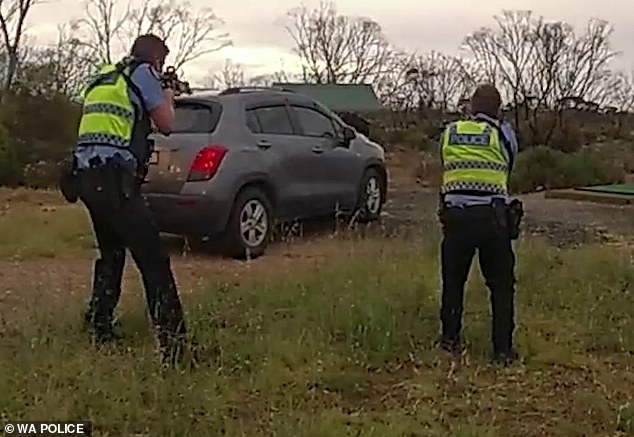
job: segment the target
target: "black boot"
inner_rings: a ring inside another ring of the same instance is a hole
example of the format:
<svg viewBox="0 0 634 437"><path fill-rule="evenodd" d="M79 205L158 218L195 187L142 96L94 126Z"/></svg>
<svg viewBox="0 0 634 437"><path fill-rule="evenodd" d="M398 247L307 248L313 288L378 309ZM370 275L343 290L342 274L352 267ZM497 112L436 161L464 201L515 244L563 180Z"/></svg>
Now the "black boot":
<svg viewBox="0 0 634 437"><path fill-rule="evenodd" d="M448 353L455 355L460 355L465 350L464 346L460 340L461 339L456 339L441 337L438 343L440 349Z"/></svg>
<svg viewBox="0 0 634 437"><path fill-rule="evenodd" d="M113 266L107 265L104 261L100 259L95 262L95 268L93 286L93 293L87 309L84 315L84 326L92 331L95 342L99 343L103 343L123 338L120 334L116 333L114 328L116 323L113 316L114 310L120 296L121 288L122 265L124 262L124 258L118 256L113 259L115 261Z"/></svg>
<svg viewBox="0 0 634 437"><path fill-rule="evenodd" d="M184 322L182 318L182 314L171 312L163 316L164 325L158 325L158 336L160 351L161 364L165 367L174 367L184 363L186 354L192 352L188 346L187 335Z"/></svg>
<svg viewBox="0 0 634 437"><path fill-rule="evenodd" d="M493 362L496 364L504 366L504 367L509 366L520 359L520 357L518 353L515 349L511 348L511 349L504 351L496 352L494 353Z"/></svg>

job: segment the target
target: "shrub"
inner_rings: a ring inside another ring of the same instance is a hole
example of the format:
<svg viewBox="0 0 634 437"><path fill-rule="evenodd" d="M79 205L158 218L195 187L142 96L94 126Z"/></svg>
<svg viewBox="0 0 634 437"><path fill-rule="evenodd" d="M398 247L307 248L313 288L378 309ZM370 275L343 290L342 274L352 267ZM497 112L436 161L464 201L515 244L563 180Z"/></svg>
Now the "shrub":
<svg viewBox="0 0 634 437"><path fill-rule="evenodd" d="M76 142L76 130L81 108L66 97L59 95L47 96L24 93L6 95L0 110L0 124L2 130L0 134L0 185L26 185L34 187L48 187L57 180L57 163L66 156Z"/></svg>
<svg viewBox="0 0 634 437"><path fill-rule="evenodd" d="M591 134L585 133L581 130L579 124L571 121L566 121L563 125L557 126L554 130L550 139L549 144L553 149L564 152L577 152L582 146L584 144L593 140L594 138Z"/></svg>
<svg viewBox="0 0 634 437"><path fill-rule="evenodd" d="M50 188L56 186L60 173L60 164L56 162L42 160L37 162L28 164L24 167L23 174L24 185L30 188Z"/></svg>
<svg viewBox="0 0 634 437"><path fill-rule="evenodd" d="M512 191L522 193L534 191L541 188L552 189L621 182L624 178L624 171L595 152L587 150L571 153L567 153L544 146L536 146L520 153L516 162L514 170L511 176L510 186Z"/></svg>
<svg viewBox="0 0 634 437"><path fill-rule="evenodd" d="M0 185L14 185L18 183L21 175L21 168L17 147L14 141L12 141L8 132L4 126L0 123Z"/></svg>

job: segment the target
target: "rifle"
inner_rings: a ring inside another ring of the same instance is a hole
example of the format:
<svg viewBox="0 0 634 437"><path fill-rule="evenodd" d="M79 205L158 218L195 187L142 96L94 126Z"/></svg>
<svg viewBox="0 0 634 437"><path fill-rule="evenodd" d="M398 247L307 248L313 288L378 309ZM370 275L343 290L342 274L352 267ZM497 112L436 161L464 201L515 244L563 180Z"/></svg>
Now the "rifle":
<svg viewBox="0 0 634 437"><path fill-rule="evenodd" d="M169 65L161 75L161 84L164 89L168 88L174 90L176 96L184 94L192 94L189 82L180 80L176 71L175 67Z"/></svg>

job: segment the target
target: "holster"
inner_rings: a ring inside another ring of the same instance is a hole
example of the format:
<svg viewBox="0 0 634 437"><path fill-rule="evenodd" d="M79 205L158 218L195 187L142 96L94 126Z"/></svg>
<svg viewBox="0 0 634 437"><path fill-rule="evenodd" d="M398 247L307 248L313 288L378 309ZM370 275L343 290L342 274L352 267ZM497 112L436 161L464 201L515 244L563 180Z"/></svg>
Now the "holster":
<svg viewBox="0 0 634 437"><path fill-rule="evenodd" d="M113 162L109 162L104 165L96 166L84 171L80 171L81 191L82 195L93 198L98 196L107 204L116 209L121 207L122 203L129 199L135 194L138 189L138 179L135 174L129 171L130 170Z"/></svg>
<svg viewBox="0 0 634 437"><path fill-rule="evenodd" d="M524 213L523 206L522 202L518 199L513 199L510 203L507 208L507 212L509 227L509 235L512 240L516 240L519 236L521 223Z"/></svg>
<svg viewBox="0 0 634 437"><path fill-rule="evenodd" d="M63 160L60 164L59 169L58 187L65 200L70 203L77 203L80 193L80 183L77 175L76 158L73 156Z"/></svg>
<svg viewBox="0 0 634 437"><path fill-rule="evenodd" d="M506 236L510 235L510 228L508 212L508 206L504 199L496 198L492 202L492 209L493 217L496 228L500 234Z"/></svg>

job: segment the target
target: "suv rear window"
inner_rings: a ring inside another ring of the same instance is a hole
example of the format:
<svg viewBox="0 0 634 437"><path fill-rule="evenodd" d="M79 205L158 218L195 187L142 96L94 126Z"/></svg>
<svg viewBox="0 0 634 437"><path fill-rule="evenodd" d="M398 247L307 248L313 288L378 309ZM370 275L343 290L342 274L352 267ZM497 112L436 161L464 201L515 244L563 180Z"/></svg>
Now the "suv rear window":
<svg viewBox="0 0 634 437"><path fill-rule="evenodd" d="M209 105L189 102L175 102L175 118L172 133L208 133L214 131L218 123L220 116L221 108L220 104L214 102Z"/></svg>

